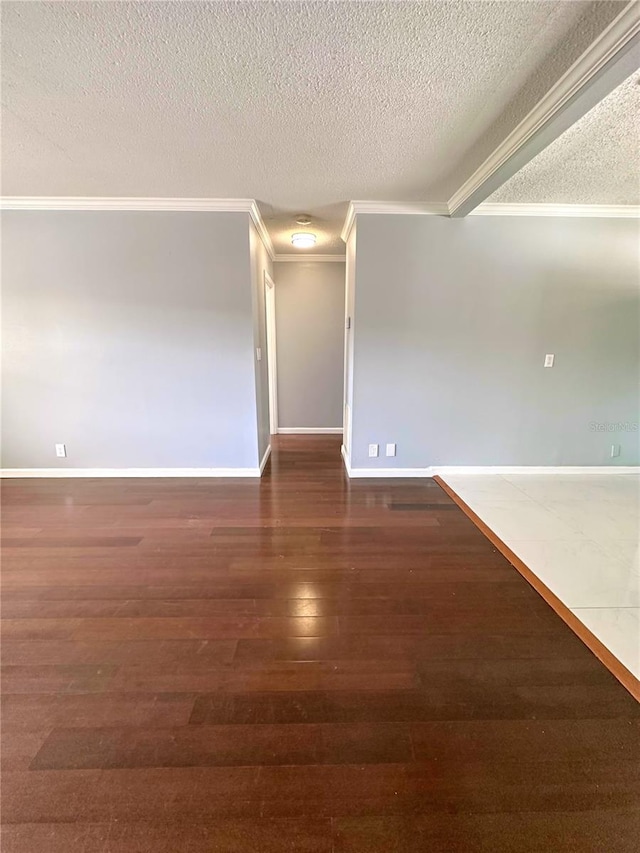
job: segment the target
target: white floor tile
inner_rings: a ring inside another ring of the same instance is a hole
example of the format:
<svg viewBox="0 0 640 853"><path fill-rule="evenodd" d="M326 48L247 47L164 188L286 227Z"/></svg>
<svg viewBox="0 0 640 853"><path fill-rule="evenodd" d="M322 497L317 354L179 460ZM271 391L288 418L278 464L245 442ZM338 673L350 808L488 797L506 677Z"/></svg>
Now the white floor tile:
<svg viewBox="0 0 640 853"><path fill-rule="evenodd" d="M454 475L446 477L446 481L466 503L473 500L496 501L527 501L531 499L524 492L498 475Z"/></svg>
<svg viewBox="0 0 640 853"><path fill-rule="evenodd" d="M582 537L580 531L556 517L535 501L490 501L481 499L468 504L499 537L506 541L525 539L554 540L552 539L568 540Z"/></svg>
<svg viewBox="0 0 640 853"><path fill-rule="evenodd" d="M593 632L627 667L640 676L640 474L535 474L531 473L445 476L445 480L470 507L523 561Z"/></svg>
<svg viewBox="0 0 640 853"><path fill-rule="evenodd" d="M597 608L591 609L577 608L572 611L612 653L635 675L640 678L640 608Z"/></svg>
<svg viewBox="0 0 640 853"><path fill-rule="evenodd" d="M543 506L558 519L580 532L596 540L601 537L636 541L640 538L639 519L633 508L624 504L610 503L603 501L565 500L561 501L549 500Z"/></svg>
<svg viewBox="0 0 640 853"><path fill-rule="evenodd" d="M536 500L585 500L628 501L640 499L640 484L637 475L575 474L540 474L519 473L502 475L504 479Z"/></svg>
<svg viewBox="0 0 640 853"><path fill-rule="evenodd" d="M513 543L512 549L535 574L542 580L545 585L569 607L640 607L640 575L593 542L585 539L568 541L521 540Z"/></svg>
<svg viewBox="0 0 640 853"><path fill-rule="evenodd" d="M629 568L634 570L640 575L640 545L637 539L625 540L599 536L595 541L603 549L622 562Z"/></svg>

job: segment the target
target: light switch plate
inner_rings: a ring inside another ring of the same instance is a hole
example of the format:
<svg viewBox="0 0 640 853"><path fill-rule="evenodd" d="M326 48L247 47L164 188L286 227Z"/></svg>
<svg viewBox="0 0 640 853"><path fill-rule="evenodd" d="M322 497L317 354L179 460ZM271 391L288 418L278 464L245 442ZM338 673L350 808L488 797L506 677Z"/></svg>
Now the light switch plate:
<svg viewBox="0 0 640 853"><path fill-rule="evenodd" d="M386 446L386 456L389 457L395 457L396 455L396 444L394 443L387 443Z"/></svg>
<svg viewBox="0 0 640 853"><path fill-rule="evenodd" d="M554 354L547 354L545 355L544 366L546 368L552 368L554 365Z"/></svg>

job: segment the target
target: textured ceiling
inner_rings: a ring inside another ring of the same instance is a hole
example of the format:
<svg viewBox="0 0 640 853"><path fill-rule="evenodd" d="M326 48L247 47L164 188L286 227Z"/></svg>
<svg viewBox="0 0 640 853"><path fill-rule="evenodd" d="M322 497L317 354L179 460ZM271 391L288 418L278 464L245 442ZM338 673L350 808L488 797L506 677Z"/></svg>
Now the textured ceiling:
<svg viewBox="0 0 640 853"><path fill-rule="evenodd" d="M287 249L295 212L311 213L321 238L316 251L343 251L338 236L348 199L445 201L625 4L610 2L509 2L142 2L3 2L3 191L4 195L76 196L256 197L280 252Z"/></svg>
<svg viewBox="0 0 640 853"><path fill-rule="evenodd" d="M544 150L500 188L488 201L516 203L619 204L640 204L640 72L631 77Z"/></svg>

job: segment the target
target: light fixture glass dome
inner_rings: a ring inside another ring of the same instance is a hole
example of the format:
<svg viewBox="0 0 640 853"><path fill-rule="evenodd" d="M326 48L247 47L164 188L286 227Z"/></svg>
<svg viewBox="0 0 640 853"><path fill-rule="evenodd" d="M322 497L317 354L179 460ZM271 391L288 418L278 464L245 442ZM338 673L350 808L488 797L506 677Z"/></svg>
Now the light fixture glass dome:
<svg viewBox="0 0 640 853"><path fill-rule="evenodd" d="M316 235L309 232L297 232L292 235L291 241L294 247L302 249L306 248L310 248L314 246L316 242Z"/></svg>

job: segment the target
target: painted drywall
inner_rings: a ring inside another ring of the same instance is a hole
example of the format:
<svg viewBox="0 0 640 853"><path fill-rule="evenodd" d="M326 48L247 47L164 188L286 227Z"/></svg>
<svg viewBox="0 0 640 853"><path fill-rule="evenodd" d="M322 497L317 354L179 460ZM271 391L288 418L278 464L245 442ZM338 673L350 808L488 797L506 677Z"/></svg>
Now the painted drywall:
<svg viewBox="0 0 640 853"><path fill-rule="evenodd" d="M355 309L355 285L357 225L354 221L346 242L345 309L345 326L347 326L345 333L344 360L344 428L343 445L350 459L352 436L352 419L351 415L353 403L353 372L354 342L356 322Z"/></svg>
<svg viewBox="0 0 640 853"><path fill-rule="evenodd" d="M5 211L2 215L3 244L2 269L3 334L2 463L4 468L254 467L258 464L248 217L246 213ZM69 457L57 460L53 444L66 443Z"/></svg>
<svg viewBox="0 0 640 853"><path fill-rule="evenodd" d="M358 215L351 464L355 467L423 467L434 465L639 465L638 423L640 289L637 221L631 219L516 217L474 217L458 220L435 216ZM397 458L368 459L367 445L397 443ZM547 353L555 354L555 367L546 370L543 365ZM621 445L620 457L610 458L611 444Z"/></svg>
<svg viewBox="0 0 640 853"><path fill-rule="evenodd" d="M255 379L257 422L259 457L261 461L270 443L268 365L264 284L266 272L272 276L272 262L264 244L252 221L250 227L250 247L252 290ZM258 348L261 353L261 359L256 358Z"/></svg>
<svg viewBox="0 0 640 853"><path fill-rule="evenodd" d="M342 426L343 404L345 279L345 264L341 262L282 262L274 264L276 317L279 428L338 428Z"/></svg>

